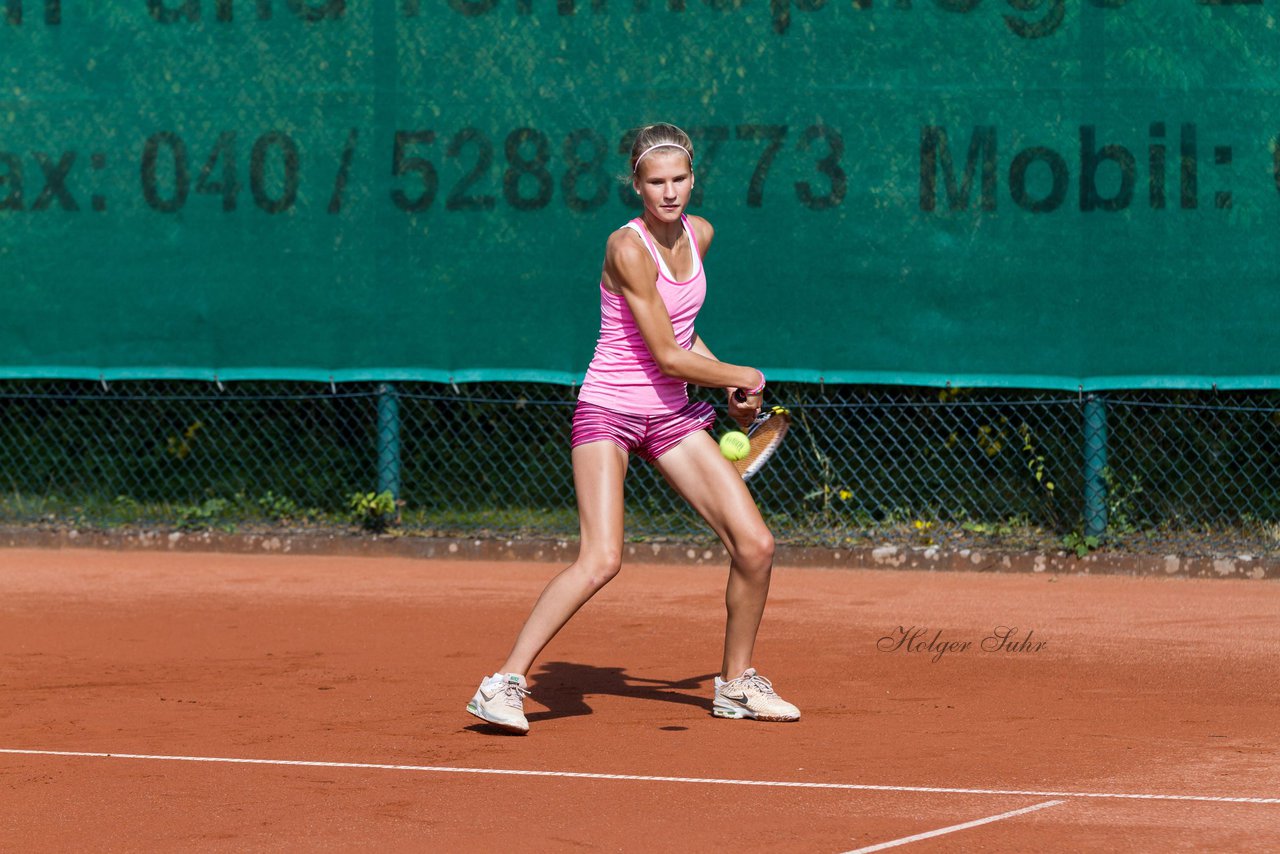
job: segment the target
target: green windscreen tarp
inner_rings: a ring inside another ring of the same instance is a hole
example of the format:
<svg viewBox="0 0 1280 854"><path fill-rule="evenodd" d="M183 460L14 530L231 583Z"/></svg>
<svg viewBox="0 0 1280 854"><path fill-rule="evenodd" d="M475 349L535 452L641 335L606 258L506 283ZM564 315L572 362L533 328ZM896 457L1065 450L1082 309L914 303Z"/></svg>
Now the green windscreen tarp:
<svg viewBox="0 0 1280 854"><path fill-rule="evenodd" d="M0 0L0 377L581 380L595 340L601 255L607 235L637 212L625 179L629 128L667 120L689 129L696 145L694 211L714 223L709 299L697 328L721 359L760 366L774 379L1063 388L1280 386L1277 225L1280 221L1280 35L1274 3L1195 0L736 0Z"/></svg>

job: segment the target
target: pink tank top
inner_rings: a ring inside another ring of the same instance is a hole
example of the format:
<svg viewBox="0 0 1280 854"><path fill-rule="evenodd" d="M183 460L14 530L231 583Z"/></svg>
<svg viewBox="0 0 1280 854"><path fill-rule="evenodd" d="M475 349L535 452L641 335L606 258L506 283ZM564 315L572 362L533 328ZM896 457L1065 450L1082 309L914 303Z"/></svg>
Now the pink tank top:
<svg viewBox="0 0 1280 854"><path fill-rule="evenodd" d="M636 414L660 414L678 411L688 403L687 384L682 380L662 375L648 348L624 297L606 290L602 281L600 286L601 300L601 321L598 341L578 399L617 411ZM681 281L674 280L639 217L626 224L641 235L658 269L656 286L669 314L677 344L687 350L691 348L695 332L695 321L706 295L706 279L696 238L687 217L682 215L682 222L690 242L696 267L689 279Z"/></svg>

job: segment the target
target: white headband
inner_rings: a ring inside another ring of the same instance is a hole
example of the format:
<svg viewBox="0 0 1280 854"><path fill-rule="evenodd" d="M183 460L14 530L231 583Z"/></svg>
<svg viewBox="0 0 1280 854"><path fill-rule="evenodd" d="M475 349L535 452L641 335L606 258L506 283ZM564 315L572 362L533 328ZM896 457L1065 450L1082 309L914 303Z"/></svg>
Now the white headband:
<svg viewBox="0 0 1280 854"><path fill-rule="evenodd" d="M636 160L633 170L634 175L638 169L638 166L645 156L656 149L664 147L676 147L685 153L688 158L691 166L692 162L692 156L690 152L681 145L671 142L662 142L649 147L642 152Z"/></svg>

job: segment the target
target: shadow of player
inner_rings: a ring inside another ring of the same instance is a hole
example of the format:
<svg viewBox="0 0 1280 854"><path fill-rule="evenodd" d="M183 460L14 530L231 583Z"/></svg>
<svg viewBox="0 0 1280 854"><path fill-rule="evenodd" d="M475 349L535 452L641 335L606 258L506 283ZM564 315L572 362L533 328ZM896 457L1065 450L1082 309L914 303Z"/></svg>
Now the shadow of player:
<svg viewBox="0 0 1280 854"><path fill-rule="evenodd" d="M706 688L716 674L712 673L679 680L652 679L630 676L621 667L601 667L563 662L548 662L537 672L533 699L548 709L525 714L530 722L592 714L593 710L585 699L592 695L612 695L636 699L660 701L695 707L709 712L712 698ZM695 694L681 693L694 690Z"/></svg>

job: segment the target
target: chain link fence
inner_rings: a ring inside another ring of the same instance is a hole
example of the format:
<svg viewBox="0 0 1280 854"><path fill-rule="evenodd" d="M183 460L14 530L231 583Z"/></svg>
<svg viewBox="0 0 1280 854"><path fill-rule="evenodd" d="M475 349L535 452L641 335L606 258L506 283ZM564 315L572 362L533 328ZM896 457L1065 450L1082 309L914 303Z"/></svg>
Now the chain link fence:
<svg viewBox="0 0 1280 854"><path fill-rule="evenodd" d="M395 530L418 535L574 537L577 525L568 436L575 390L560 386L523 384L359 384L0 381L0 522L105 528L121 525L237 529L379 525L398 515ZM826 386L781 383L770 386L770 401L792 408L794 431L751 487L780 543L835 546L887 544L951 548L1113 549L1176 554L1280 556L1280 392L1118 392L1093 396L1029 391ZM634 540L710 541L709 531L649 466L636 460L627 481L627 535Z"/></svg>

